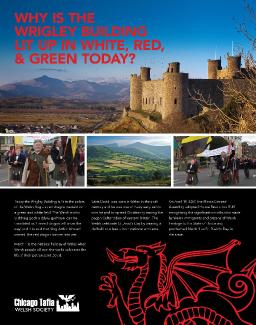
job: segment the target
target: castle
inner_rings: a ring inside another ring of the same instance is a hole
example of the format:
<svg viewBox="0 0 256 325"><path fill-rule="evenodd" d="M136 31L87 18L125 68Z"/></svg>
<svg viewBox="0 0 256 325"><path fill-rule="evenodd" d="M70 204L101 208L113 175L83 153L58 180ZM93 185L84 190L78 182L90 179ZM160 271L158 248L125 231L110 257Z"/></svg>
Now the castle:
<svg viewBox="0 0 256 325"><path fill-rule="evenodd" d="M156 80L150 80L150 67L141 67L140 75L132 74L130 80L130 110L136 111L159 112L164 120L169 116L176 113L181 113L186 117L191 117L198 114L201 110L201 106L195 98L195 94L199 92L206 99L220 107L224 106L231 100L225 94L225 90L228 85L229 80L235 81L235 83L240 89L245 87L245 81L244 76L246 73L247 69L241 67L241 56L228 56L227 59L228 66L222 70L221 62L221 58L216 60L208 60L208 79L190 79L189 74L180 72L180 62L169 63L167 70L163 75L162 79Z"/></svg>

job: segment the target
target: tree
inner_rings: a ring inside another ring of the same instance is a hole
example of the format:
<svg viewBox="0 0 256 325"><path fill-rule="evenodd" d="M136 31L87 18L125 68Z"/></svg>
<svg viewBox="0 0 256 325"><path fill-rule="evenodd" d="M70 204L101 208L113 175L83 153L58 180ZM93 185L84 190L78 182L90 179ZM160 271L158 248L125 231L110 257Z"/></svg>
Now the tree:
<svg viewBox="0 0 256 325"><path fill-rule="evenodd" d="M193 99L197 101L201 106L205 108L205 113L194 118L194 120L200 127L203 132L246 133L251 133L256 132L256 62L254 58L256 49L256 37L255 33L256 25L256 13L254 7L256 7L256 1L254 0L251 5L245 0L245 8L248 18L245 24L244 22L239 24L238 31L242 33L248 42L249 50L241 49L239 52L244 60L246 69L240 72L240 78L243 78L245 87L241 88L241 84L235 79L225 80L222 89L223 93L226 98L230 98L230 102L225 106L221 108L206 98L197 90L193 95Z"/></svg>
<svg viewBox="0 0 256 325"><path fill-rule="evenodd" d="M153 180L159 180L163 178L163 176L161 172L162 171L157 170L153 172Z"/></svg>

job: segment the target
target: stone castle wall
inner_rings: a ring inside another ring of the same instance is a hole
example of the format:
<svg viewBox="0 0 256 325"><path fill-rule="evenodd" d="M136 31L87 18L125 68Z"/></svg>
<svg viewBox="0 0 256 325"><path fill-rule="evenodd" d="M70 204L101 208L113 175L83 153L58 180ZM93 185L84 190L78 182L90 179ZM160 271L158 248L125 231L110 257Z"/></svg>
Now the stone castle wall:
<svg viewBox="0 0 256 325"><path fill-rule="evenodd" d="M131 76L130 81L130 106L132 110L141 110L142 108L142 84L140 76L137 76L137 74L135 74Z"/></svg>
<svg viewBox="0 0 256 325"><path fill-rule="evenodd" d="M149 112L156 111L161 113L163 109L164 102L163 101L164 94L163 93L163 81L161 80L153 80L151 81L143 81L142 84L142 102L141 104L142 110L149 111Z"/></svg>
<svg viewBox="0 0 256 325"><path fill-rule="evenodd" d="M229 81L237 86L237 89L244 89L245 92L247 87L245 79L241 79L241 72L245 72L243 68L241 69L241 56L228 57L228 68L222 69L221 65L221 60L208 60L208 79L189 79L188 73L180 73L180 64L177 62L170 63L166 72L163 74L163 78L159 80L150 80L150 68L146 67L142 67L140 76L132 75L130 85L130 106L131 110L142 110L150 112L157 112L161 113L163 120L173 114L182 113L184 116L189 117L196 115L200 112L202 105L194 98L198 98L199 94L209 103L215 104L219 107L223 107L230 102L230 98L226 93L230 86Z"/></svg>

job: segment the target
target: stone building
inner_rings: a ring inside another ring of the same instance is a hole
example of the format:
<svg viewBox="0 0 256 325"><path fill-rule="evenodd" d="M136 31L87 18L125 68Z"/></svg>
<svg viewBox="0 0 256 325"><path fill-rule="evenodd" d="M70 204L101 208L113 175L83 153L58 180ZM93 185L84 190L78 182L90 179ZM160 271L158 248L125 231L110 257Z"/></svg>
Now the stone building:
<svg viewBox="0 0 256 325"><path fill-rule="evenodd" d="M208 79L190 79L188 73L182 73L180 70L180 62L174 62L169 64L166 72L163 73L162 79L156 80L151 80L150 73L151 68L147 67L141 67L140 75L132 74L130 80L130 109L136 111L159 112L164 120L172 114L181 113L186 117L191 117L198 114L201 110L201 106L195 99L196 92L200 92L204 98L220 107L224 107L231 99L224 95L229 80L233 81L239 89L244 88L245 84L244 74L247 70L241 67L241 56L228 56L227 59L228 66L222 70L221 59L215 60L208 60Z"/></svg>
<svg viewBox="0 0 256 325"><path fill-rule="evenodd" d="M247 157L251 159L255 159L256 157L256 144L254 143L248 144L247 142L243 142L242 145L242 154Z"/></svg>
<svg viewBox="0 0 256 325"><path fill-rule="evenodd" d="M2 153L2 154L10 149L11 146L14 146L14 137L12 136L0 136L0 153Z"/></svg>

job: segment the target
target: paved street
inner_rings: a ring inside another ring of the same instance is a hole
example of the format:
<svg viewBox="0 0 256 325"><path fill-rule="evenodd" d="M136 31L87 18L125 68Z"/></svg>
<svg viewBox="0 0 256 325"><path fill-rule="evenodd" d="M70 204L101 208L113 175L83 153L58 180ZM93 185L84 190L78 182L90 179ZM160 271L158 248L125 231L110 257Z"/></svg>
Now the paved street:
<svg viewBox="0 0 256 325"><path fill-rule="evenodd" d="M209 174L209 169L207 168L202 168L204 169L200 169L200 171L198 175L199 182L197 186L218 186L217 184L219 171L215 169L215 176L210 177ZM256 186L256 170L250 170L250 178L248 179L245 178L243 169L242 171L241 169L239 173L240 178L240 182L237 186L241 187L242 186ZM174 172L174 186L185 186L186 175L185 171L178 171L175 167ZM255 177L253 177L253 174L255 174Z"/></svg>
<svg viewBox="0 0 256 325"><path fill-rule="evenodd" d="M3 162L0 166L0 185L1 187L8 186L14 186L13 184L9 184L11 183L7 180L9 179L8 172L9 167L7 163L6 165L6 162ZM84 177L82 176L77 175L76 184L76 186L84 186ZM51 179L50 180L50 187L55 186L55 181Z"/></svg>

